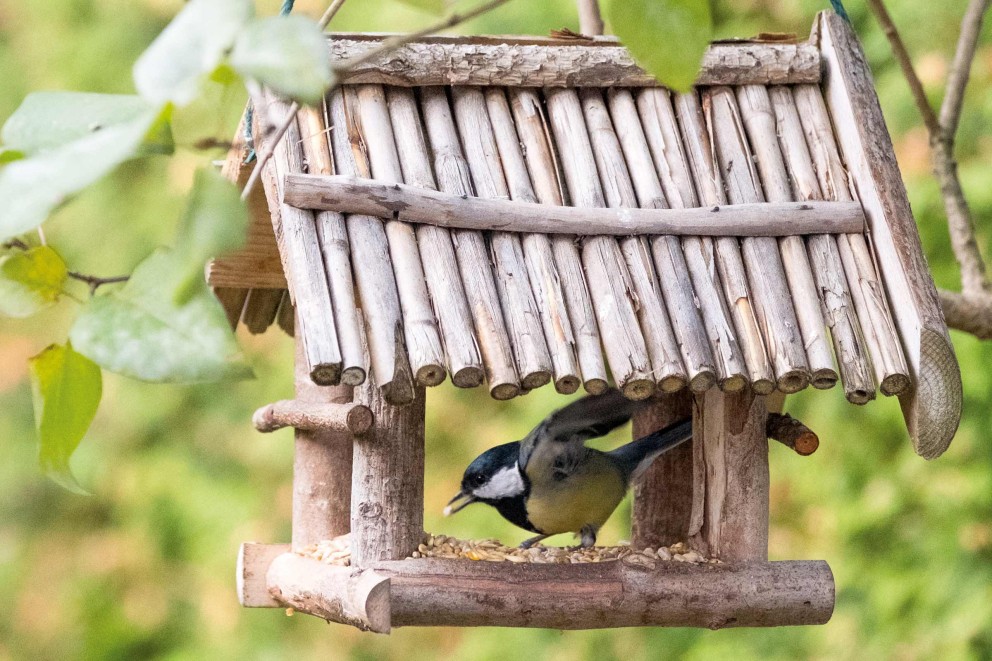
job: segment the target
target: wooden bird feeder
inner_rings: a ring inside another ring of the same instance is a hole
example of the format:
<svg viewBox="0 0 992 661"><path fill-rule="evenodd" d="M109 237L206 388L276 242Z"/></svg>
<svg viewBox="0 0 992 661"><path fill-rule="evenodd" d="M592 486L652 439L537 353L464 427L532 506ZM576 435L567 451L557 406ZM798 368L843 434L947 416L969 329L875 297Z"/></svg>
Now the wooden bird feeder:
<svg viewBox="0 0 992 661"><path fill-rule="evenodd" d="M232 320L260 333L276 321L297 339L296 399L268 405L255 415L259 430L296 427L291 545L244 544L239 559L239 592L245 607L287 607L378 632L409 625L550 627L562 629L653 625L719 627L826 623L835 605L833 577L825 561L768 561L768 414L784 394L841 384L850 403L864 404L880 393L899 397L915 451L929 460L947 449L960 419L961 378L865 59L851 27L833 13L822 13L807 43L716 43L708 50L694 92L674 95L637 67L623 46L609 38L428 37L353 69L321 108L302 110L264 172L245 249L212 262L208 279ZM692 414L694 441L660 458L635 489L632 545L642 547L687 541L721 564L660 563L654 570L618 562L566 565L410 558L423 539L425 389L449 378L459 387L486 386L494 398L507 399L550 382L560 393L602 392L612 380L630 399L656 398L634 421L635 437ZM292 552L351 531L351 567L331 566ZM290 108L270 95L253 99L258 149ZM383 36L341 33L330 38L331 55L339 61L377 46ZM231 179L245 181L244 150L236 147L226 169ZM802 431L785 424L795 449L812 447Z"/></svg>

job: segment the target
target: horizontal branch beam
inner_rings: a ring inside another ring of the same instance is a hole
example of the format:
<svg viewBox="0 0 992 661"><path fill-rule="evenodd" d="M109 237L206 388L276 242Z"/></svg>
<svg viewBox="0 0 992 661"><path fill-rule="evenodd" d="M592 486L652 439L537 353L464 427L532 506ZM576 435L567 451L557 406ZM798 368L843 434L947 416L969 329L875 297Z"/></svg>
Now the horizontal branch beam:
<svg viewBox="0 0 992 661"><path fill-rule="evenodd" d="M615 38L603 37L586 40L562 40L534 37L427 37L351 67L348 62L379 46L388 35L333 34L329 41L332 61L341 67L341 82L351 84L367 83L406 86L459 85L494 85L521 87L610 87L614 86L637 87L659 86L658 81L639 67L628 52ZM705 53L697 80L698 85L787 84L820 83L820 55L816 47L808 43L788 44L750 42L714 43Z"/></svg>
<svg viewBox="0 0 992 661"><path fill-rule="evenodd" d="M388 184L373 180L339 175L288 174L285 180L285 202L296 207L354 213L451 228L584 235L782 236L813 234L862 233L866 219L858 202L803 202L743 204L681 209L598 208L554 206L525 202L454 195L402 184Z"/></svg>
<svg viewBox="0 0 992 661"><path fill-rule="evenodd" d="M349 432L355 435L362 435L370 430L374 422L373 412L365 405L354 403L307 402L296 400L281 400L258 409L253 416L253 424L258 431L266 433L287 427L308 431L322 431L326 430Z"/></svg>
<svg viewBox="0 0 992 661"><path fill-rule="evenodd" d="M766 425L766 433L768 437L781 443L803 457L813 454L819 446L819 439L816 434L800 421L787 414L774 413L769 413Z"/></svg>

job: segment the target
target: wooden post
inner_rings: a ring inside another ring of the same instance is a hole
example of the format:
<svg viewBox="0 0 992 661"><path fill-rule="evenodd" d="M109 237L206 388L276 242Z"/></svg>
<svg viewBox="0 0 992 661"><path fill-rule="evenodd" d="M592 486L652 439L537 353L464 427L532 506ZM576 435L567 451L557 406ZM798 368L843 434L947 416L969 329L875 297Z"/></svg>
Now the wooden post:
<svg viewBox="0 0 992 661"><path fill-rule="evenodd" d="M327 430L315 431L296 430L294 446L292 533L292 548L297 551L325 539L329 539L350 532L350 512L352 461L352 445L348 432ZM302 339L296 338L295 397L302 402L325 403L349 403L352 399L352 388L348 386L317 386L310 377L310 368L302 346Z"/></svg>
<svg viewBox="0 0 992 661"><path fill-rule="evenodd" d="M599 5L597 0L577 0L579 18L580 32L585 35L592 36L603 35L604 23L601 17Z"/></svg>
<svg viewBox="0 0 992 661"><path fill-rule="evenodd" d="M362 386L355 388L355 400L371 409L375 418L371 431L355 439L352 478L351 525L352 534L351 563L353 567L367 567L378 561L407 558L423 541L425 388L421 386L414 386L414 402L403 406L389 405L375 383L373 373Z"/></svg>
<svg viewBox="0 0 992 661"><path fill-rule="evenodd" d="M767 411L764 397L755 395L749 388L737 393L724 393L714 389L697 397L693 414L694 436L694 472L703 476L706 488L696 490L690 524L691 542L706 554L726 562L767 561L769 488L768 449L766 434Z"/></svg>
<svg viewBox="0 0 992 661"><path fill-rule="evenodd" d="M702 484L693 477L693 443L685 443L659 457L633 487L632 546L638 548L665 546L688 539L694 488ZM693 399L688 389L676 393L656 395L651 405L638 410L633 419L633 437L637 439L691 416Z"/></svg>

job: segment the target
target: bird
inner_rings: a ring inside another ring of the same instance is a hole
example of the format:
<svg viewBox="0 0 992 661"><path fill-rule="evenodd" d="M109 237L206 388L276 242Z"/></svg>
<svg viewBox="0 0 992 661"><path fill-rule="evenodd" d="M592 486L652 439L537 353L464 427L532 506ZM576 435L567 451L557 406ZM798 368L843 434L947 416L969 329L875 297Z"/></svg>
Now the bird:
<svg viewBox="0 0 992 661"><path fill-rule="evenodd" d="M582 547L594 547L599 530L620 503L631 483L646 470L659 455L690 439L692 435L691 419L684 420L608 452L586 447L584 442L604 435L628 421L643 402L632 402L615 388L602 394L586 396L550 414L523 439L495 446L484 452L471 462L464 472L460 490L443 511L446 517L477 501L493 506L506 520L537 535L522 542L521 548L527 548L553 535L572 531L580 537Z"/></svg>

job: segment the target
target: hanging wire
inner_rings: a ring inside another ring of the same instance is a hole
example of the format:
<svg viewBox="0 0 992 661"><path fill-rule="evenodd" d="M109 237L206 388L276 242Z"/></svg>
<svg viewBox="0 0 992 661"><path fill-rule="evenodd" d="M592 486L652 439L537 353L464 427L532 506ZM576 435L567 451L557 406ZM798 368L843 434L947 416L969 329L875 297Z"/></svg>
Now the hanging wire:
<svg viewBox="0 0 992 661"><path fill-rule="evenodd" d="M850 24L851 20L844 7L841 0L830 0L830 3L833 9L836 13Z"/></svg>

